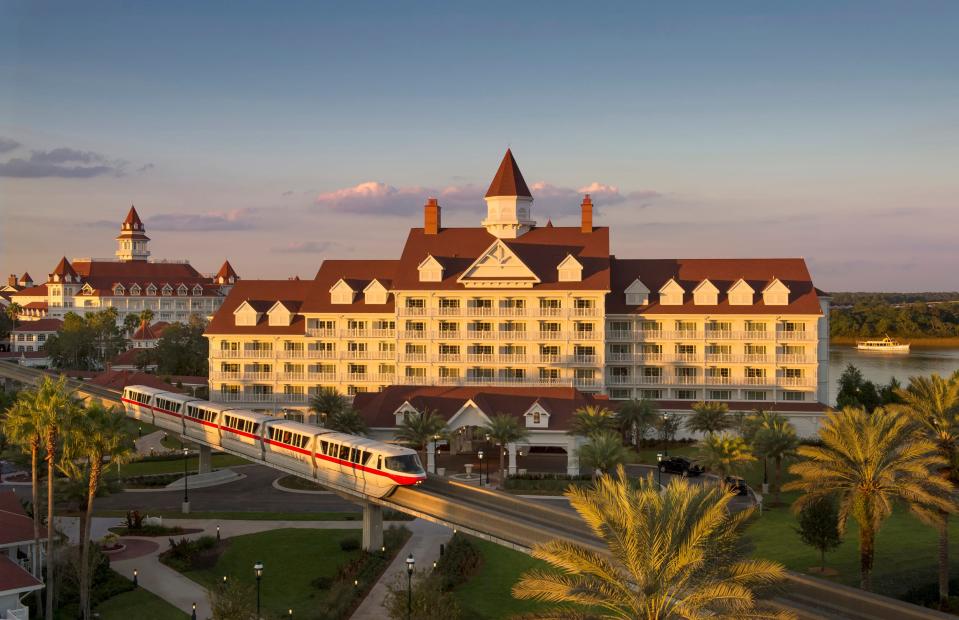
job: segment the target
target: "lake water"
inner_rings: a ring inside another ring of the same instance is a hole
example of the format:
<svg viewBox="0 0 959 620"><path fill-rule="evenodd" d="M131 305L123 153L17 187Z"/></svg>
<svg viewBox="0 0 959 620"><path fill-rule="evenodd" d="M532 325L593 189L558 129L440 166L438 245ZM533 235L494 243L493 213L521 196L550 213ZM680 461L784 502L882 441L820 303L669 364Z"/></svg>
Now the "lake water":
<svg viewBox="0 0 959 620"><path fill-rule="evenodd" d="M845 346L833 345L830 349L830 387L829 394L830 404L834 404L838 391L838 379L847 365L852 364L861 371L865 379L872 381L878 385L887 383L894 376L904 385L908 384L909 376L936 374L944 376L950 375L959 368L959 348L921 348L913 347L909 354L880 353L857 351L854 346Z"/></svg>

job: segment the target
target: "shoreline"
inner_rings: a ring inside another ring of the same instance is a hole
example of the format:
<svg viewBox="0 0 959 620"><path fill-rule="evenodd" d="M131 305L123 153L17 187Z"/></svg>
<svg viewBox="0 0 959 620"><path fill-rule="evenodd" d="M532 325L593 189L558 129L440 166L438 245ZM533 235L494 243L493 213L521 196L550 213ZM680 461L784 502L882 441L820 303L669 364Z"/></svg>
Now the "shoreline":
<svg viewBox="0 0 959 620"><path fill-rule="evenodd" d="M908 337L898 338L902 343L907 343L914 347L923 348L959 348L959 337L946 337L942 338L922 337L910 338ZM843 345L855 346L858 340L875 339L871 337L830 337L830 345Z"/></svg>

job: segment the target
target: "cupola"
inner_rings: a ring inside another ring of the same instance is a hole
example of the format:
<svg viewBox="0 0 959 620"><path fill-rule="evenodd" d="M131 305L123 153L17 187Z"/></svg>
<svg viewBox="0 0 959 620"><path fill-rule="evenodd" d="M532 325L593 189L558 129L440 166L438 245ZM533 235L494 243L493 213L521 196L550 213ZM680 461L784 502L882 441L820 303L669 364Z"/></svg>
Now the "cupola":
<svg viewBox="0 0 959 620"><path fill-rule="evenodd" d="M482 224L490 234L498 238L512 239L523 235L535 226L535 222L531 218L531 210L533 198L513 156L509 148L506 153L486 194L487 216Z"/></svg>

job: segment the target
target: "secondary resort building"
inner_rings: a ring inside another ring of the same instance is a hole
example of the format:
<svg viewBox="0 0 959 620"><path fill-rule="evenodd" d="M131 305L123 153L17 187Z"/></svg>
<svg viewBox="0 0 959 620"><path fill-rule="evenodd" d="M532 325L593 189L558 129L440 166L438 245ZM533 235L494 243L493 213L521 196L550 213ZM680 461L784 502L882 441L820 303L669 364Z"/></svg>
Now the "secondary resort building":
<svg viewBox="0 0 959 620"><path fill-rule="evenodd" d="M535 391L560 388L603 399L649 398L678 411L699 400L730 402L734 407L820 413L827 398L829 298L815 288L803 258L722 259L622 258L610 254L610 228L594 225L591 196L582 198L579 227L538 226L533 214L534 199L511 153L507 151L485 195L486 216L478 227L450 228L442 226L441 205L431 197L424 206L423 226L410 229L401 256L388 260L324 260L313 280L244 280L235 283L208 327L211 399L294 416L306 412L311 394L330 386L350 395L379 392L390 386L448 388L521 389L532 407Z"/></svg>
<svg viewBox="0 0 959 620"><path fill-rule="evenodd" d="M206 318L212 316L239 278L227 260L215 275L203 275L185 260L151 260L145 226L132 205L121 226L114 259L90 258L61 259L43 284L35 284L27 273L19 278L11 275L1 293L8 303L16 303L20 308L18 320L62 319L69 312L83 314L109 308L116 308L120 324L128 313L139 315L145 310L152 310L155 320L186 322L193 314Z"/></svg>

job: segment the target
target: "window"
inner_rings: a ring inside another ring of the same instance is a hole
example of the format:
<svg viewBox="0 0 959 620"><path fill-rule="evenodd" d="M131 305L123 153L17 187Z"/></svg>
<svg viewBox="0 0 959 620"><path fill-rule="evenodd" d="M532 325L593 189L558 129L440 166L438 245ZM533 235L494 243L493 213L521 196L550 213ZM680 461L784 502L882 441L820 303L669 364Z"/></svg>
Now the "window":
<svg viewBox="0 0 959 620"><path fill-rule="evenodd" d="M542 418L542 414L538 411L534 411L532 415L532 422L537 425L541 424Z"/></svg>
<svg viewBox="0 0 959 620"><path fill-rule="evenodd" d="M763 401L767 400L767 392L763 391L746 390L745 393L745 399L752 401Z"/></svg>
<svg viewBox="0 0 959 620"><path fill-rule="evenodd" d="M676 398L680 400L694 400L698 399L698 390L693 390L681 389L676 391Z"/></svg>
<svg viewBox="0 0 959 620"><path fill-rule="evenodd" d="M722 400L726 401L731 400L732 396L730 390L709 390L709 400Z"/></svg>
<svg viewBox="0 0 959 620"><path fill-rule="evenodd" d="M539 376L541 381L549 382L553 382L559 380L559 369L551 368L539 368Z"/></svg>
<svg viewBox="0 0 959 620"><path fill-rule="evenodd" d="M659 389L644 389L640 391L640 397L644 399L655 400L661 399L663 391Z"/></svg>
<svg viewBox="0 0 959 620"><path fill-rule="evenodd" d="M787 401L801 401L805 400L805 393L797 391L782 391L782 400Z"/></svg>
<svg viewBox="0 0 959 620"><path fill-rule="evenodd" d="M425 473L416 453L398 456L386 457L385 462L385 467L390 470L403 473L420 474Z"/></svg>

